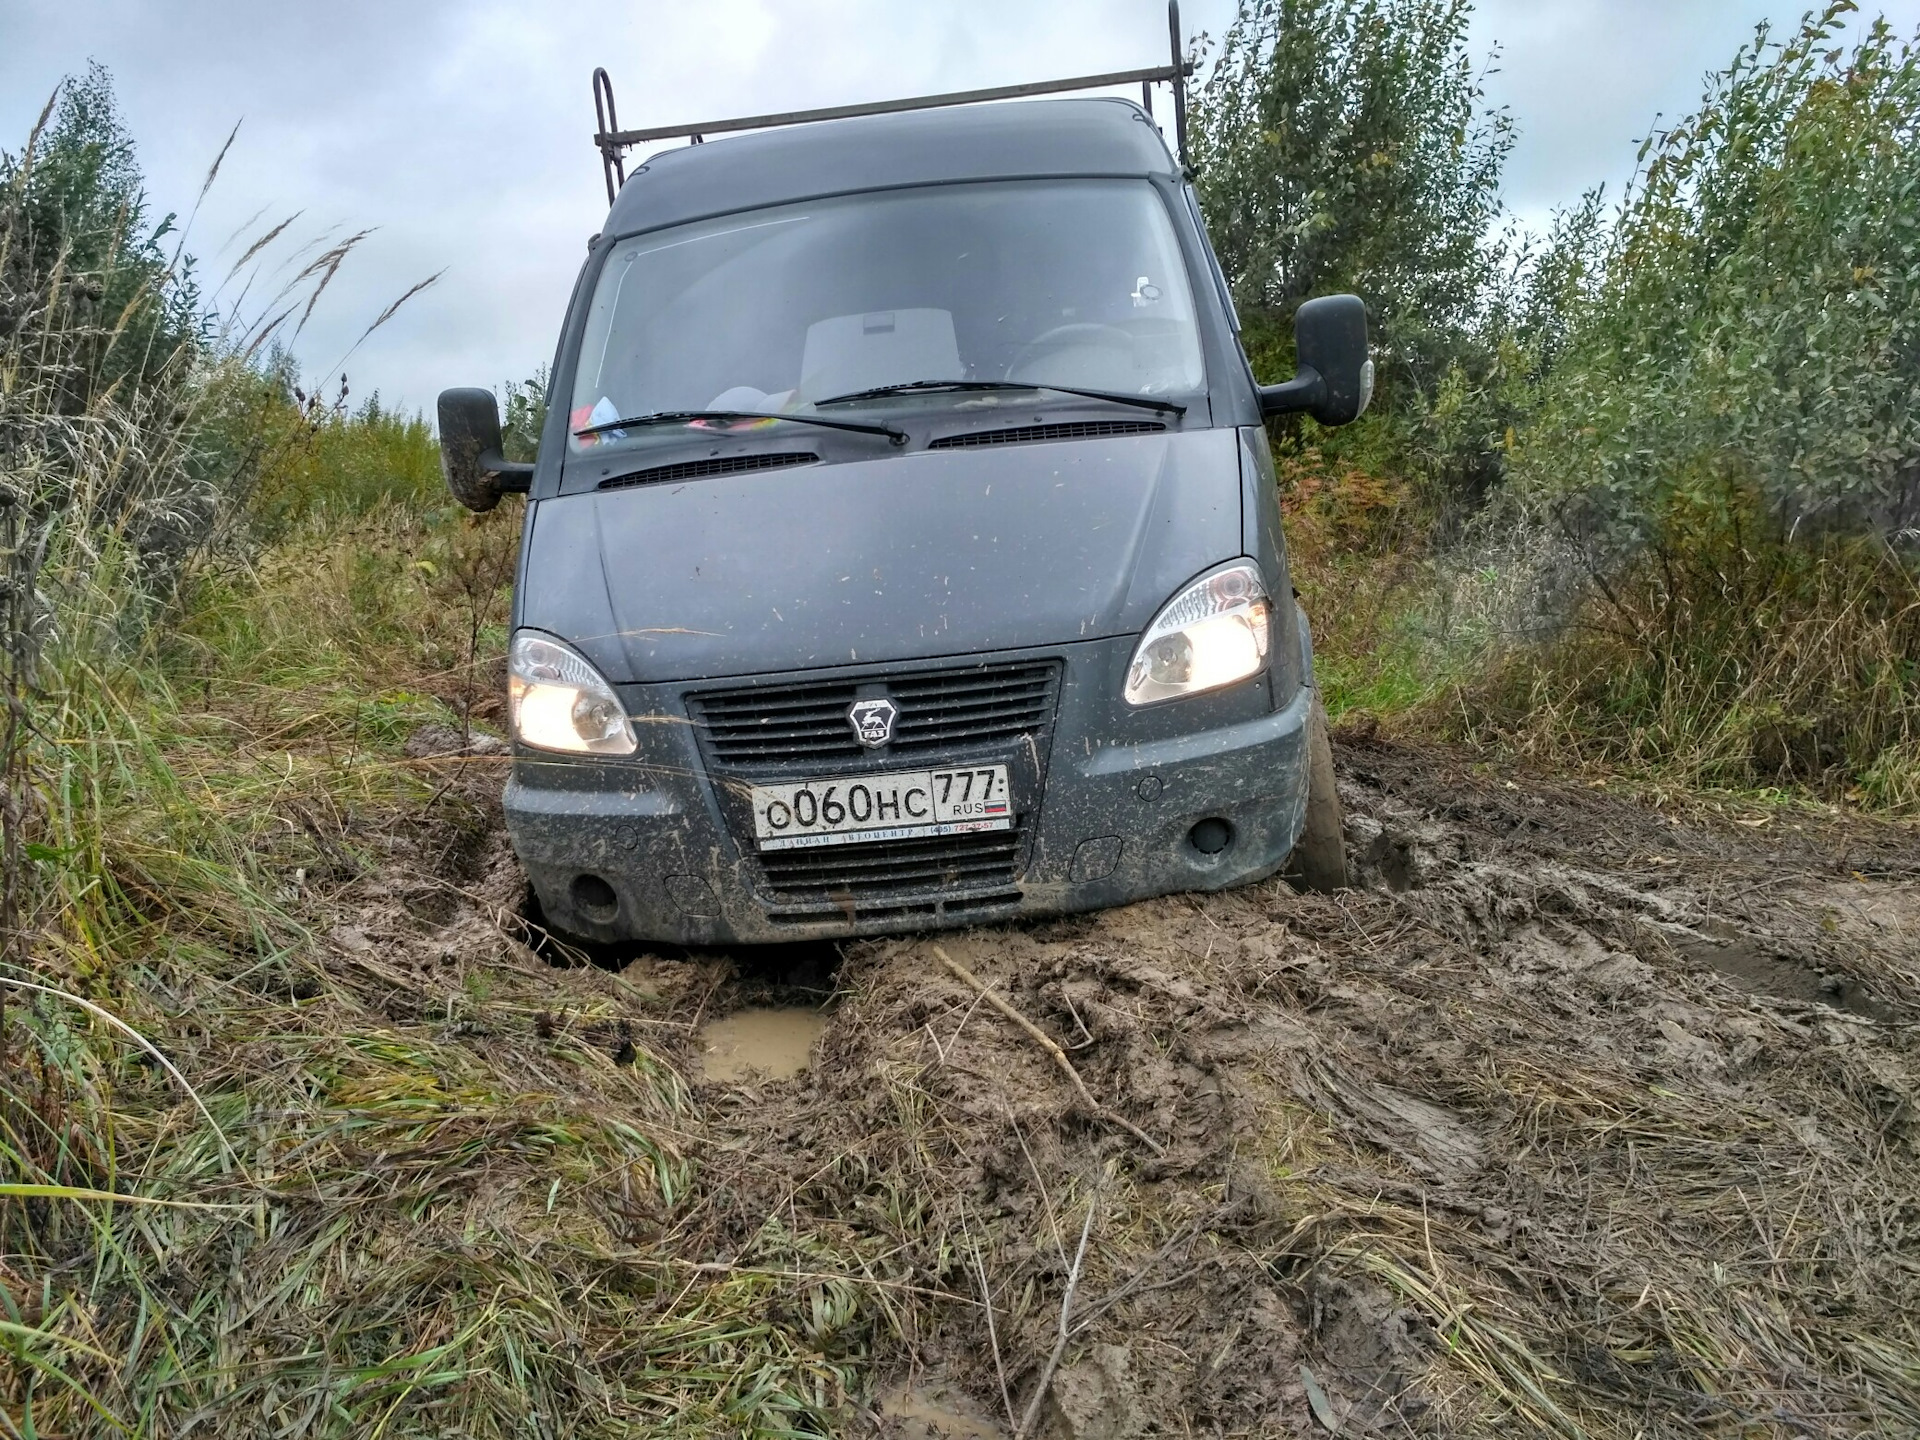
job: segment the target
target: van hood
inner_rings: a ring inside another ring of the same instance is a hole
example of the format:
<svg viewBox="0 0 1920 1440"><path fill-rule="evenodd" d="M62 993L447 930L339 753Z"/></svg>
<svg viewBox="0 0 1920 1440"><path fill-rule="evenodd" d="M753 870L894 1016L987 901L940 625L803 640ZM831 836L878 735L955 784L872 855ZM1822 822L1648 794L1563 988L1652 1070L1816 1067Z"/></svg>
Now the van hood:
<svg viewBox="0 0 1920 1440"><path fill-rule="evenodd" d="M1241 482L1236 432L1226 429L944 450L556 497L539 503L531 516L520 598L520 622L572 641L614 684L680 681L1045 646L1137 633L1185 580L1242 552Z"/></svg>

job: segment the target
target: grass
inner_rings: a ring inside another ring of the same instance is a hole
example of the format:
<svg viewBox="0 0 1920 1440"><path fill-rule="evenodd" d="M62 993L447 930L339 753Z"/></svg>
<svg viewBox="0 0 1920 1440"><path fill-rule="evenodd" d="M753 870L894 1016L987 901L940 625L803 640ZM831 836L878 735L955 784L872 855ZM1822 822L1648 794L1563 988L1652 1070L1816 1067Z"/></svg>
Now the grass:
<svg viewBox="0 0 1920 1440"><path fill-rule="evenodd" d="M1428 526L1415 493L1406 485L1310 450L1280 457L1279 472L1292 578L1312 626L1316 677L1330 718L1337 721L1352 711L1388 718L1414 712L1445 690L1454 667L1451 653L1428 633L1423 606L1435 588L1435 570L1423 538Z"/></svg>
<svg viewBox="0 0 1920 1440"><path fill-rule="evenodd" d="M1896 816L1920 815L1920 586L1909 558L1878 543L1839 535L1772 540L1753 516L1677 518L1662 542L1599 581L1569 585L1583 562L1543 532L1525 525L1489 546L1431 549L1432 523L1409 491L1371 476L1311 465L1297 468L1287 506L1294 580L1314 627L1316 669L1331 719L1469 741L1564 769L1617 774L1649 786L1768 799L1814 799Z"/></svg>
<svg viewBox="0 0 1920 1440"><path fill-rule="evenodd" d="M34 975L98 1009L43 993L10 997L0 1089L0 1171L15 1188L0 1199L0 1342L10 1355L0 1433L368 1435L544 1433L562 1415L576 1434L815 1433L850 1391L848 1364L806 1338L847 1330L852 1290L779 1279L783 1264L700 1278L682 1257L638 1243L648 1216L672 1214L691 1186L686 1088L674 1069L633 1044L616 1056L592 1035L635 1011L613 976L564 978L497 931L423 974L417 957L352 929L354 916L381 916L380 886L405 886L407 905L432 909L436 892L477 883L457 862L486 792L405 756L402 739L426 723L455 732L483 714L500 646L512 517L470 521L388 504L342 530L316 520L256 564L209 575L179 635L154 657L61 656L42 758L51 801L37 852L50 898ZM155 1043L206 1100L210 1125L175 1079L98 1015L105 1011ZM576 992L565 1024L542 1039L526 1020L552 1006L556 987ZM769 1320L770 1299L795 1291L798 1320ZM632 1213L607 1208L611 1185ZM810 1268L835 1269L830 1246Z"/></svg>
<svg viewBox="0 0 1920 1440"><path fill-rule="evenodd" d="M1462 690L1459 711L1483 738L1501 739L1554 760L1611 765L1690 788L1798 793L1901 816L1920 812L1920 586L1907 559L1873 542L1833 537L1791 544L1752 534L1742 543L1711 529L1656 550L1592 596L1547 643L1498 652Z"/></svg>
<svg viewBox="0 0 1920 1440"><path fill-rule="evenodd" d="M1756 1400L1789 1375L1796 1400L1831 1395L1836 1426L1877 1395L1890 1425L1919 1388L1909 1335L1881 1313L1806 1315L1893 1287L1841 1248L1896 1208L1902 1161L1869 1144L1865 1062L1806 1055L1781 1083L1844 1144L1841 1183L1815 1170L1777 1116L1648 1083L1641 1008L1621 1008L1619 1064L1571 1063L1570 1032L1544 1009L1560 979L1520 1000L1482 996L1494 937L1468 915L1582 914L1580 891L1504 870L1513 892L1479 897L1456 875L1419 911L1377 892L1314 903L1260 890L1213 898L1187 928L1007 934L987 954L1006 993L1069 1038L1048 987L1084 985L1103 1095L1121 1096L1210 1016L1255 1013L1235 935L1303 988L1271 1023L1313 1016L1314 1057L1367 1084L1415 1085L1479 1126L1502 1158L1487 1183L1541 1187L1527 1252L1490 1242L1471 1205L1334 1129L1341 1104L1262 1097L1257 1124L1286 1226L1273 1239L1211 1219L1222 1181L1152 1179L1088 1162L1088 1126L1022 1068L1047 1061L966 997L936 1005L889 940L854 962L835 1111L759 1143L754 1099L698 1101L673 1061L687 1020L634 977L554 968L523 945L512 868L489 863L491 772L467 757L409 754L409 738L489 723L516 515L475 518L384 503L347 524L316 516L253 561L207 569L171 638L143 653L60 651L41 764L51 783L42 860L52 899L34 975L123 1019L169 1057L212 1114L96 1013L51 995L10 996L1 1078L0 1205L0 1433L52 1435L813 1435L843 1432L869 1397L876 1356L969 1355L975 1393L994 1393L978 1335L989 1296L1017 1396L1053 1340L1063 1259L1090 1205L1099 1206L1087 1304L1228 1258L1292 1294L1344 1275L1381 1288L1441 1337L1420 1378L1458 1432L1622 1436L1647 1402L1731 1433L1768 1433ZM1482 1058L1456 1066L1377 1046L1429 1023ZM1200 1281L1104 1313L1190 1316ZM1010 1084L1020 1110L968 1088L977 1073ZM1226 1354L1242 1316L1223 1313L1205 1341ZM1172 1009L1174 977L1206 1000Z"/></svg>
<svg viewBox="0 0 1920 1440"><path fill-rule="evenodd" d="M1557 1021L1480 998L1503 924L1541 900L1538 875L1492 897L1442 889L1428 919L1375 893L1266 912L1272 891L1193 905L1211 933L1199 953L1171 925L1089 943L1010 932L992 975L1036 1014L1063 1003L1112 1091L1158 1128L1188 1121L1189 1172L1151 1176L1095 1146L1026 1044L928 983L896 941L860 953L817 1114L695 1094L674 1062L707 1000L677 1010L626 977L553 967L534 950L494 814L495 763L460 741L496 722L515 512L475 520L441 509L429 434L419 420L286 395L242 355L178 349L193 365L90 391L88 346L120 343L99 299L61 251L29 300L47 300L48 373L19 346L0 354L7 699L5 844L10 914L0 994L0 1432L10 1435L815 1435L845 1430L869 1395L874 1358L932 1355L988 1394L983 1317L1000 1394L1021 1393L1053 1341L1074 1224L1097 1230L1081 1319L1158 1346L1213 1348L1205 1400L1270 1409L1271 1349L1232 1355L1246 1324L1290 1346L1299 1327L1279 1310L1328 1273L1360 1275L1426 1318L1443 1343L1425 1378L1458 1429L1626 1435L1649 1414L1750 1431L1772 1423L1754 1396L1832 1401L1816 1418L1913 1426L1920 1384L1900 1276L1859 1263L1860 1236L1903 1222L1904 1175L1867 1061L1818 1055L1782 1089L1847 1137L1840 1184L1819 1174L1776 1118L1648 1082L1644 1014L1612 1067L1574 1064ZM1886 569L1780 570L1772 610L1696 576L1686 650L1654 646L1673 589L1630 593L1608 633L1512 660L1513 570L1442 564L1406 490L1348 468L1293 474L1288 516L1331 711L1436 725L1460 712L1514 745L1724 783L1833 784L1798 758L1836 742L1863 803L1914 804L1910 602ZM1311 1012L1316 1065L1346 1046L1365 1118L1368 1058L1472 1115L1514 1179L1553 1197L1527 1256L1491 1247L1468 1209L1429 1206L1392 1147L1334 1137L1342 1097L1274 1106L1277 1193L1299 1222L1275 1245L1220 1162L1226 1112L1188 1042L1221 1016L1246 1029L1248 972L1287 941L1302 991L1258 1022L1277 1033ZM1470 1067L1377 1048L1437 1016L1478 1042ZM1245 922L1251 964L1206 976L1223 921ZM1785 725L1836 683L1835 741ZM317 299L352 240L305 271ZM1548 896L1557 918L1588 905L1576 888ZM174 293L155 252L145 298ZM56 515L43 566L30 524ZM1365 986L1377 1008L1334 1020ZM1594 923L1639 936L1616 911Z"/></svg>
<svg viewBox="0 0 1920 1440"><path fill-rule="evenodd" d="M1331 721L1368 725L1380 723L1411 730L1431 729L1456 703L1462 688L1478 676L1495 641L1485 617L1488 584L1481 576L1451 577L1439 561L1420 553L1332 553L1296 544L1290 553L1292 577L1313 631L1315 677Z"/></svg>

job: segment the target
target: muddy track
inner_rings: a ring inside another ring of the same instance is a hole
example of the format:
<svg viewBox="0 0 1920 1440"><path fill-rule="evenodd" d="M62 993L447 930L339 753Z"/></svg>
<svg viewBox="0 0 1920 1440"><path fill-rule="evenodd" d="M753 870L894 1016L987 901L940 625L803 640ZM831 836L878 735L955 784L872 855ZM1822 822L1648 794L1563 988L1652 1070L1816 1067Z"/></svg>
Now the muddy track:
<svg viewBox="0 0 1920 1440"><path fill-rule="evenodd" d="M620 1058L643 1050L686 1079L690 1105L679 1144L695 1180L670 1203L624 1190L606 1202L621 1243L685 1262L694 1279L753 1266L797 1277L766 1318L860 1359L871 1388L841 1401L850 1433L1012 1434L1053 1365L1032 1432L1059 1436L1364 1434L1841 1435L1920 1433L1920 1049L1920 845L1907 829L1776 815L1761 828L1696 807L1684 813L1476 763L1470 755L1349 737L1336 746L1358 889L1304 897L1280 882L1042 925L940 936L948 954L1060 1045L1100 1108L1091 1110L1050 1055L915 938L859 942L834 955L618 957L624 968L541 968L511 934L520 885L477 778L417 852L440 855L438 879L368 896L348 949L373 932L417 958L507 944L523 977L520 1012L472 1039L504 1065L563 1032ZM785 1081L703 1078L708 1022L752 1005L826 1005L812 1068Z"/></svg>

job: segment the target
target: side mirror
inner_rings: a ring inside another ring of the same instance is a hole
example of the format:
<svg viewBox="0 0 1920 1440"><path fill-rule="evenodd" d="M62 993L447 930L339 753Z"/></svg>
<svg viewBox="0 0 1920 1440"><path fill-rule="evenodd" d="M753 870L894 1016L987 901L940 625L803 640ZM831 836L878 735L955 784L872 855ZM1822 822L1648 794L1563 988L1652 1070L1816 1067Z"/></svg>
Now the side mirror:
<svg viewBox="0 0 1920 1440"><path fill-rule="evenodd" d="M496 399L490 391L477 388L458 388L441 391L437 406L443 471L450 491L460 504L478 513L493 509L504 493L524 493L529 490L535 466L530 463L509 461L503 458L501 425Z"/></svg>
<svg viewBox="0 0 1920 1440"><path fill-rule="evenodd" d="M1295 326L1298 372L1293 380L1276 385L1258 387L1263 418L1304 411L1326 426L1344 425L1359 418L1371 402L1375 370L1368 353L1367 322L1364 303L1353 294L1315 298L1302 304L1296 313Z"/></svg>

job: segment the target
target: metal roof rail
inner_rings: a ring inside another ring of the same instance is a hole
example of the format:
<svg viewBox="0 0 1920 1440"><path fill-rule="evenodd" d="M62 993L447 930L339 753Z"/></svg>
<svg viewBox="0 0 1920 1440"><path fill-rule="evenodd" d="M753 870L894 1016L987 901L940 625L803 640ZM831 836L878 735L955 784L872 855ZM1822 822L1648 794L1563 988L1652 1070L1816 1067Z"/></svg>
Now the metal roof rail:
<svg viewBox="0 0 1920 1440"><path fill-rule="evenodd" d="M622 131L618 124L611 80L605 68L594 69L592 83L598 127L593 139L602 156L609 206L626 180L625 154L635 144L684 136L697 145L709 134L768 128L860 116L895 113L1140 83L1146 110L1152 112L1152 85L1170 83L1173 97L1177 152L1182 167L1187 165L1185 80L1195 71L1193 62L1183 58L1178 0L1169 0L1170 65L1050 81L1004 86L935 95Z"/></svg>

